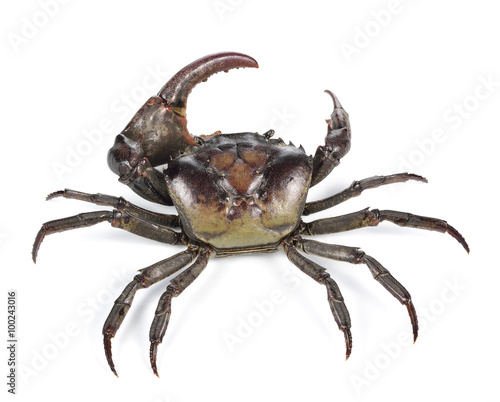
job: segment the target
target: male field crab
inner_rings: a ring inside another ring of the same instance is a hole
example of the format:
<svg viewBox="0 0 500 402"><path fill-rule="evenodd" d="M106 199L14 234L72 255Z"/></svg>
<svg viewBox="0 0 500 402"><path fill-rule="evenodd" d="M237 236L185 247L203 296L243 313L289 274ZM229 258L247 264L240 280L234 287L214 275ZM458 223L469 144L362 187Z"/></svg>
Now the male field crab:
<svg viewBox="0 0 500 402"><path fill-rule="evenodd" d="M105 354L111 370L116 374L111 352L111 342L130 308L136 292L172 275L189 265L186 269L172 279L159 300L150 331L150 360L153 371L157 375L156 358L158 344L162 342L170 318L172 299L180 295L201 273L212 256L220 257L246 253L266 253L282 249L290 261L307 275L326 287L328 301L335 320L345 339L347 360L352 348L350 317L338 285L323 267L305 257L303 253L356 264L365 264L375 279L408 309L415 341L418 333L417 315L409 293L379 262L356 247L328 244L304 238L308 236L341 232L378 224L385 220L401 226L450 233L469 253L469 247L461 234L444 220L391 210L365 209L350 214L305 222L301 217L327 209L358 195L365 190L389 184L413 180L426 182L426 178L410 173L376 176L353 182L349 188L322 200L310 202L306 200L309 189L319 183L338 165L340 160L350 150L351 130L348 115L335 95L326 90L333 100L333 111L327 123L327 133L324 145L319 146L312 157L301 148L272 137L272 130L262 134L251 132L194 136L187 130L186 109L188 95L194 86L215 73L241 67L259 67L254 59L244 54L225 52L203 57L186 66L171 78L160 91L143 105L115 141L108 154L108 166L119 176L119 180L148 201L175 207L178 215L163 214L145 210L119 197L101 194L89 194L67 189L50 194L47 199L58 197L82 200L114 209L85 213L44 223L35 239L32 255L35 262L41 242L46 235L105 222L134 234L172 245L186 245L185 250L141 270L117 298L103 328Z"/></svg>

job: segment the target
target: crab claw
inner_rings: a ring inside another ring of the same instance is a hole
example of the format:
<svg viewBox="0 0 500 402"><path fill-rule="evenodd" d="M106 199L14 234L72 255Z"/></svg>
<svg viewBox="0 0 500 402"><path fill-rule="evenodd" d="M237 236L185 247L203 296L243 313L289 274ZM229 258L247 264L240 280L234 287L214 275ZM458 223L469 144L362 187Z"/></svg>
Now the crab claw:
<svg viewBox="0 0 500 402"><path fill-rule="evenodd" d="M240 53L230 52L224 52L206 56L195 61L183 68L162 87L157 96L151 97L139 110L121 133L116 138L113 146L108 153L108 164L111 170L119 176L121 181L126 183L137 193L148 200L165 204L172 205L161 173L154 168L169 162L187 147L197 145L195 138L190 134L187 128L186 111L188 95L195 86L215 73L241 67L258 67L257 62L249 56Z"/></svg>
<svg viewBox="0 0 500 402"><path fill-rule="evenodd" d="M333 99L334 109L328 122L329 125L328 130L331 131L331 130L348 128L350 132L350 126L349 117L347 113L342 106L342 105L334 93L329 90L323 91L328 94Z"/></svg>
<svg viewBox="0 0 500 402"><path fill-rule="evenodd" d="M317 184L322 180L340 163L340 159L349 151L351 143L351 130L348 113L345 111L337 97L330 90L324 90L333 99L334 108L331 114L330 119L326 120L328 125L327 132L325 139L325 145L319 146L316 151L313 161L313 171L311 183L311 187Z"/></svg>
<svg viewBox="0 0 500 402"><path fill-rule="evenodd" d="M258 64L256 60L249 56L240 53L232 52L222 52L203 57L193 62L182 69L169 80L160 91L158 95L170 104L176 114L186 117L186 112L187 98L192 89L200 82L204 81L213 74L223 71L227 72L230 69L244 67L251 67L258 68Z"/></svg>

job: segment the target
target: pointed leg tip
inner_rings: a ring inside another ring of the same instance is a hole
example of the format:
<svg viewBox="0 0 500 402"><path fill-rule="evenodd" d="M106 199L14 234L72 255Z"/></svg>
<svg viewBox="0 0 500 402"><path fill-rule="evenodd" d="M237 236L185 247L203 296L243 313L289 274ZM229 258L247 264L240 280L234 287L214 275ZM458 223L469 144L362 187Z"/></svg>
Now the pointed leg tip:
<svg viewBox="0 0 500 402"><path fill-rule="evenodd" d="M447 227L447 232L460 243L468 254L470 253L470 249L466 241L462 235L455 228L448 224Z"/></svg>
<svg viewBox="0 0 500 402"><path fill-rule="evenodd" d="M104 340L103 338L105 353L106 359L111 370L115 375L117 377L119 377L115 368L115 367L114 363L112 359L111 344L111 340L113 336L110 334L105 333L104 336Z"/></svg>
<svg viewBox="0 0 500 402"><path fill-rule="evenodd" d="M410 174L411 178L414 180L426 183L428 183L428 179L422 176L414 174Z"/></svg>
<svg viewBox="0 0 500 402"><path fill-rule="evenodd" d="M460 243L467 253L468 254L470 254L470 249L467 243L463 237L459 232L455 230L457 236L453 235L452 236L456 238L459 243Z"/></svg>
<svg viewBox="0 0 500 402"><path fill-rule="evenodd" d="M35 243L32 248L32 254L31 252L33 263L35 263L36 264L38 252L40 244L39 242L35 241Z"/></svg>
<svg viewBox="0 0 500 402"><path fill-rule="evenodd" d="M154 374L159 378L158 370L157 368L156 361L157 353L157 349L159 342L153 341L151 342L150 351L150 359L151 367L153 371Z"/></svg>
<svg viewBox="0 0 500 402"><path fill-rule="evenodd" d="M415 343L417 339L418 335L419 326L418 325L418 319L416 311L414 306L411 300L407 300L409 302L405 303L410 317L412 327L413 335L413 343Z"/></svg>
<svg viewBox="0 0 500 402"><path fill-rule="evenodd" d="M64 190L61 190L54 192L47 195L46 197L46 201L50 200L57 197L63 196L65 191Z"/></svg>
<svg viewBox="0 0 500 402"><path fill-rule="evenodd" d="M346 356L345 360L347 361L349 358L351 354L352 348L352 336L349 328L343 328L341 329L344 334L345 341L346 347Z"/></svg>
<svg viewBox="0 0 500 402"><path fill-rule="evenodd" d="M38 232L32 247L32 259L35 264L36 264L37 257L39 249L46 235L46 230L45 223Z"/></svg>
<svg viewBox="0 0 500 402"><path fill-rule="evenodd" d="M111 359L111 363L108 359L108 364L110 368L110 369L114 375L118 378L119 378L119 375L118 375L115 367Z"/></svg>

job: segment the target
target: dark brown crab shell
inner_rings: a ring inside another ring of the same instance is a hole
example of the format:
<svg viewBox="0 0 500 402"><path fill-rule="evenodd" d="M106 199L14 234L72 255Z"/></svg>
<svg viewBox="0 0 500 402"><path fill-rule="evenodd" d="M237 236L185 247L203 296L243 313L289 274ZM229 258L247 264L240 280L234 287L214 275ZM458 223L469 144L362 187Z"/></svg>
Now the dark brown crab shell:
<svg viewBox="0 0 500 402"><path fill-rule="evenodd" d="M221 134L210 137L200 145L189 148L185 152L170 163L164 173L172 200L179 214L184 231L191 239L208 244L214 248L219 256L237 253L275 250L282 239L298 227L311 180L312 170L312 158L306 155L303 149L290 144L286 144L280 139L274 139L255 133L239 133L237 134Z"/></svg>
<svg viewBox="0 0 500 402"><path fill-rule="evenodd" d="M108 154L109 167L120 176L120 181L147 200L166 205L175 205L179 216L159 213L143 209L122 198L104 194L91 194L67 189L51 193L47 198L65 197L110 207L115 209L88 212L44 223L36 236L31 255L35 263L40 244L47 235L106 222L131 233L168 244L188 246L185 250L141 270L125 288L114 304L103 329L105 355L111 370L116 374L111 351L111 342L130 308L137 291L174 275L159 301L150 330L150 362L154 373L158 375L156 360L158 346L162 341L170 319L172 299L180 295L203 271L212 255L222 256L238 253L251 253L276 250L280 246L292 264L326 288L330 307L337 325L344 335L347 359L352 351L351 320L339 287L324 267L305 257L302 253L366 266L377 281L408 309L415 341L418 334L417 315L409 292L376 260L358 248L325 243L304 239L301 235L331 234L371 226L387 221L402 226L448 233L469 252L469 247L461 234L444 220L393 210L366 209L339 216L302 222L299 217L328 209L361 194L365 190L408 180L427 181L423 177L409 173L370 177L355 182L343 191L321 200L305 203L308 190L330 174L350 148L351 132L348 115L334 94L330 92L334 105L324 143L317 148L314 157L307 157L302 149L271 138L271 132L261 135L255 133L215 134L198 139L187 131L186 108L188 95L194 86L214 73L240 67L259 67L254 59L241 53L223 52L198 59L182 69L161 89L157 97L150 98L118 136ZM156 167L164 164L169 164L163 175Z"/></svg>

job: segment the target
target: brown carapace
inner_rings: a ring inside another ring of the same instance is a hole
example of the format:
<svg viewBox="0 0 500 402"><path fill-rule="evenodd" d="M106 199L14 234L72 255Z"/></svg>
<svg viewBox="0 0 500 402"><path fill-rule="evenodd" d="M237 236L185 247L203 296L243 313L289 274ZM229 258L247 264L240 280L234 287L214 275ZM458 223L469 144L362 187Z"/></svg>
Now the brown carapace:
<svg viewBox="0 0 500 402"><path fill-rule="evenodd" d="M354 182L350 187L323 200L307 202L309 188L319 183L338 165L340 160L350 150L351 130L348 115L334 94L326 91L333 98L334 109L328 121L324 145L319 146L313 156L308 156L304 149L274 138L272 129L263 135L254 132L192 136L187 129L186 110L188 96L194 86L215 73L241 67L259 67L254 59L241 53L225 52L204 57L183 68L162 88L157 96L150 98L116 139L108 154L108 164L121 181L146 200L175 207L177 215L163 214L146 210L132 204L121 197L64 190L52 193L46 198L64 197L112 207L112 211L107 210L83 213L43 224L35 239L32 255L35 262L41 242L46 235L105 222L113 226L147 238L169 244L187 246L184 251L141 270L127 286L115 302L103 328L105 354L111 370L116 374L111 352L111 342L127 313L137 291L169 277L187 266L185 270L173 277L159 301L150 331L150 360L153 371L158 376L156 361L157 347L162 341L170 319L172 299L182 293L203 271L211 256L228 256L233 254L273 252L282 249L293 264L326 288L328 300L335 320L345 339L347 359L351 353L352 345L350 317L338 286L323 267L305 257L303 253L316 255L334 260L366 265L375 279L408 309L415 341L418 333L417 315L409 293L379 262L356 247L329 244L307 239L303 236L334 233L370 226L386 221L402 226L449 233L469 252L469 247L460 233L443 220L390 210L364 209L350 214L304 222L301 217L327 209L358 195L365 190L388 184L412 180L426 182L423 177L408 173L372 177Z"/></svg>

